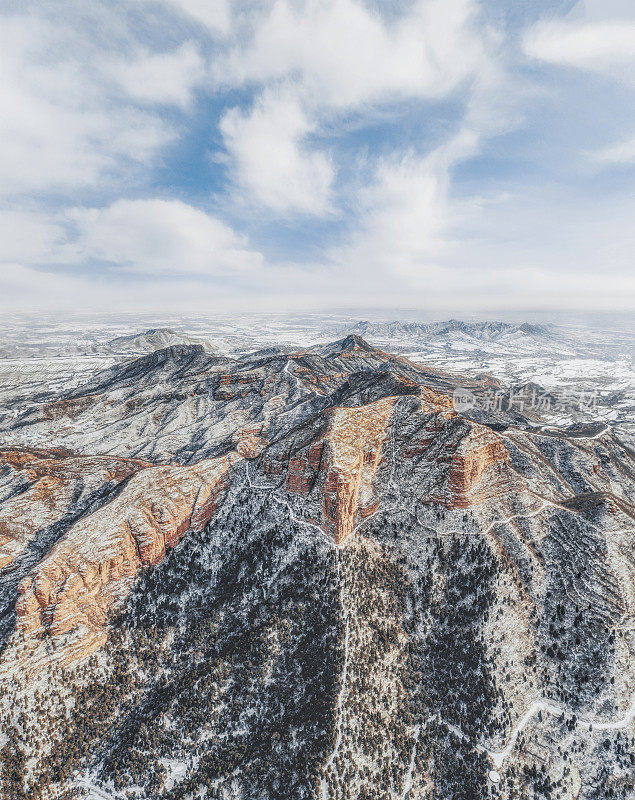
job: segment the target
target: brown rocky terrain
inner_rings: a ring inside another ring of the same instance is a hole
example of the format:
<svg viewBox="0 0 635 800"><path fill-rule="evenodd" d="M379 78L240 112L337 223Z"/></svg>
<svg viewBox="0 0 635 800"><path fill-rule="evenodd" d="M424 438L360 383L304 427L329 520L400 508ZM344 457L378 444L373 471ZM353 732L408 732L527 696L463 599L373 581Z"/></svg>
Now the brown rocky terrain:
<svg viewBox="0 0 635 800"><path fill-rule="evenodd" d="M477 390L490 385L417 366L351 337L326 346L233 360L212 356L199 347L172 347L105 371L63 397L43 397L3 425L0 509L3 612L0 711L5 732L0 778L7 797L99 796L190 800L200 797L396 800L498 798L627 798L634 789L635 587L634 461L629 449L613 432L571 437L542 429L518 416L476 421L453 410L451 394L456 385Z"/></svg>
<svg viewBox="0 0 635 800"><path fill-rule="evenodd" d="M0 450L0 465L4 471L3 490L8 495L0 507L0 568L6 572L13 562L22 555L33 542L39 531L61 521L83 494L97 491L108 485L119 486L139 470L150 465L146 462L135 460L101 457L83 458L63 450L44 450L19 449L15 450Z"/></svg>
<svg viewBox="0 0 635 800"><path fill-rule="evenodd" d="M20 584L17 605L17 635L27 640L73 633L82 640L80 647L75 641L73 659L86 656L106 641L106 617L116 603L122 603L139 570L160 563L168 549L177 545L186 531L201 531L210 520L228 485L228 472L237 455L202 461L191 467L151 467L137 473L115 499L80 520L70 528L32 572Z"/></svg>

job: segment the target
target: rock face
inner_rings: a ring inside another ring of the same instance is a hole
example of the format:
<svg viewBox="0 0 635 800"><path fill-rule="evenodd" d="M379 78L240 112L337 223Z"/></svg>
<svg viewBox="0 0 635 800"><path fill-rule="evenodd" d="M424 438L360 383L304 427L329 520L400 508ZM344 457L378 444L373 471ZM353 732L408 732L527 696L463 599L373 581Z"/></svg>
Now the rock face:
<svg viewBox="0 0 635 800"><path fill-rule="evenodd" d="M466 437L462 439L459 446L452 455L448 483L450 494L450 507L465 508L502 494L504 490L504 483L511 478L508 466L509 454L501 438L484 426L473 424L473 429Z"/></svg>
<svg viewBox="0 0 635 800"><path fill-rule="evenodd" d="M21 450L0 450L0 464L4 473L2 483L5 498L0 507L0 568L6 573L17 558L25 555L26 549L37 547L37 538L65 517L73 514L74 507L80 508L81 500L119 486L139 470L150 465L145 461L102 457L82 458L62 450Z"/></svg>
<svg viewBox="0 0 635 800"><path fill-rule="evenodd" d="M257 430L262 442L274 441L291 425L335 405L348 406L424 389L449 394L457 384L473 389L489 385L489 379L481 381L468 380L415 365L404 358L378 351L350 336L341 342L288 354L234 360L210 355L200 346L172 346L97 374L92 380L60 397L48 398L29 407L16 409L17 416L0 425L0 444L29 447L44 441L51 447L62 447L89 455L115 451L119 456L142 458L158 463L185 463L223 454L236 446L235 435L242 430Z"/></svg>
<svg viewBox="0 0 635 800"><path fill-rule="evenodd" d="M101 456L84 457L62 450L36 450L12 449L0 451L0 490L4 502L0 503L0 582L2 601L0 608L0 643L6 642L16 624L17 613L16 608L21 581L36 570L51 549L79 519L115 496L132 476L150 465L145 461Z"/></svg>
<svg viewBox="0 0 635 800"><path fill-rule="evenodd" d="M436 487L427 499L452 509L469 507L507 493L519 485L518 477L509 466L509 456L504 440L485 426L462 419L453 411L448 410L448 398L427 390L422 392L416 403L417 409L426 415L423 433L410 441L399 455L394 453L394 438L390 432L397 397L386 398L360 407L340 407L328 412L321 428L301 449L267 458L265 468L269 476L285 474L286 491L309 498L321 495L322 514L315 514L310 518L340 545L351 535L357 522L378 511L380 506L373 487L373 479L380 462L387 458L393 465L397 456L418 461L429 461L434 470Z"/></svg>
<svg viewBox="0 0 635 800"><path fill-rule="evenodd" d="M16 608L18 632L23 638L53 636L74 632L85 639L80 648L75 648L73 655L90 653L106 640L105 622L109 611L124 600L140 568L156 565L163 559L167 550L177 544L187 530L201 531L210 520L228 485L228 471L239 456L230 456L202 461L193 467L150 467L136 474L117 497L72 526L37 567L19 586L19 597Z"/></svg>
<svg viewBox="0 0 635 800"><path fill-rule="evenodd" d="M632 452L612 432L576 436L538 429L521 415L476 421L454 411L450 395L454 386L488 386L419 367L350 336L326 346L256 354L235 361L213 357L200 348L178 345L95 375L85 386L59 396L47 396L3 423L0 478L1 636L0 749L0 796L49 800L82 787L93 792L177 800L243 798L247 800L412 800L565 800L626 800L633 796L635 651L635 466Z"/></svg>
<svg viewBox="0 0 635 800"><path fill-rule="evenodd" d="M358 514L365 518L377 508L374 496L373 479L385 447L388 424L394 409L394 399L384 399L359 408L339 408L334 411L330 434L329 468L324 482L323 493L323 515L326 532L332 536L336 544L341 544L352 534Z"/></svg>
<svg viewBox="0 0 635 800"><path fill-rule="evenodd" d="M275 467L269 462L266 468L269 475L286 471L285 488L288 492L320 500L321 512L314 520L337 545L341 545L351 534L358 518L364 518L377 509L373 486L373 478L379 464L385 455L388 427L396 398L389 398L358 408L337 408L328 413L324 422L324 431L299 451L293 453L284 464L279 462Z"/></svg>

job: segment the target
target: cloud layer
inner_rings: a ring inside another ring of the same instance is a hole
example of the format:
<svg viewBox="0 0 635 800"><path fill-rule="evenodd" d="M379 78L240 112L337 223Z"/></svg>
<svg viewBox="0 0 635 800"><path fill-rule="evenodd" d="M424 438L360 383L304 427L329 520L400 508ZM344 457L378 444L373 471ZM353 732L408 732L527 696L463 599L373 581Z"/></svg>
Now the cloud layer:
<svg viewBox="0 0 635 800"><path fill-rule="evenodd" d="M632 305L632 232L634 163L635 11L623 0L590 0L573 6L554 0L548 14L501 13L498 0L255 0L136 0L132 3L69 0L63 18L51 3L5 2L0 28L0 304L7 306L90 304L210 307L416 304L452 308L548 306Z"/></svg>

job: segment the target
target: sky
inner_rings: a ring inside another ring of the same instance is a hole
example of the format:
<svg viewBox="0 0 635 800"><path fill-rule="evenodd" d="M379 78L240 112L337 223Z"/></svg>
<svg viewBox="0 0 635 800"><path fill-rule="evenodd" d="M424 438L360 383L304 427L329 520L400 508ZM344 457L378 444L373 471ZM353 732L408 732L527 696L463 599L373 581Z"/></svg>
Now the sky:
<svg viewBox="0 0 635 800"><path fill-rule="evenodd" d="M0 0L0 310L232 311L374 307L443 309L453 313L483 309L633 309L635 303L635 4L630 0L145 0Z"/></svg>

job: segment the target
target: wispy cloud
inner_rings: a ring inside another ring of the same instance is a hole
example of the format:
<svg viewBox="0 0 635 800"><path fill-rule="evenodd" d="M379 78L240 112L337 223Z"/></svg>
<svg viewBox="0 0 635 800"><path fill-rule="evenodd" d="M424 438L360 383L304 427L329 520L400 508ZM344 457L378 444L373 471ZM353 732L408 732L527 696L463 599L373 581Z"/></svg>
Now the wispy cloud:
<svg viewBox="0 0 635 800"><path fill-rule="evenodd" d="M528 32L524 41L525 52L532 57L549 63L597 72L625 82L635 83L635 22L606 20L593 22L561 21L542 22Z"/></svg>
<svg viewBox="0 0 635 800"><path fill-rule="evenodd" d="M627 0L585 0L563 15L561 0L524 4L522 15L493 0L413 0L404 4L356 0L112 0L69 0L64 14L48 3L12 0L3 6L0 33L0 303L62 303L69 295L148 303L207 302L238 305L243 301L366 304L429 302L452 305L495 297L500 304L624 303L632 291L628 250L632 243L632 171L623 168L635 162L634 118L635 12Z"/></svg>
<svg viewBox="0 0 635 800"><path fill-rule="evenodd" d="M110 78L130 98L146 105L176 105L186 108L192 103L194 89L203 82L206 75L206 65L195 44L189 41L172 51L156 53L143 49L131 56L121 56L103 64L102 71L106 78Z"/></svg>
<svg viewBox="0 0 635 800"><path fill-rule="evenodd" d="M630 164L635 163L635 135L632 136L595 151L592 155L597 162L608 164Z"/></svg>
<svg viewBox="0 0 635 800"><path fill-rule="evenodd" d="M101 260L131 272L170 275L194 273L208 276L239 272L252 272L260 267L263 257L249 249L244 238L237 235L231 228L215 217L180 201L152 199L148 200L119 200L105 209L75 209L69 215L79 228L78 235L71 246L82 261Z"/></svg>
<svg viewBox="0 0 635 800"><path fill-rule="evenodd" d="M204 26L215 35L228 35L232 25L232 0L165 0L165 4L172 7L191 19ZM141 3L147 0L140 0Z"/></svg>
<svg viewBox="0 0 635 800"><path fill-rule="evenodd" d="M334 175L333 166L328 154L311 150L303 144L305 137L315 129L316 123L310 121L295 98L273 92L265 93L250 111L244 112L237 107L227 111L221 120L220 129L231 160L231 171L243 200L283 215L308 213L322 215L330 211L330 191Z"/></svg>
<svg viewBox="0 0 635 800"><path fill-rule="evenodd" d="M6 17L0 27L0 60L3 78L0 84L0 191L6 196L90 187L118 172L148 166L165 145L175 137L175 130L161 116L129 103L127 97L111 87L99 68L106 54L97 47L85 42L81 32L65 24L56 24L29 14Z"/></svg>

